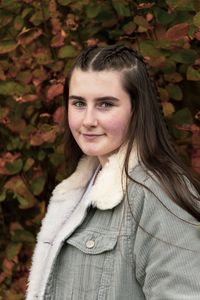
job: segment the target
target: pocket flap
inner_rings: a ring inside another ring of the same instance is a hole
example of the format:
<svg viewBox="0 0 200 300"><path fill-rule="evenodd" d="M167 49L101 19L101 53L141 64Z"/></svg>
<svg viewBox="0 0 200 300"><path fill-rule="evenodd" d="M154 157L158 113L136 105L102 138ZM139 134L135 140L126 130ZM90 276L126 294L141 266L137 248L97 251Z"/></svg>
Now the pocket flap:
<svg viewBox="0 0 200 300"><path fill-rule="evenodd" d="M94 232L88 231L84 231L82 232L78 232L69 238L66 242L71 245L74 246L83 252L89 254L98 254L102 253L106 251L112 250L115 246L117 242L117 235L115 234L107 234Z"/></svg>

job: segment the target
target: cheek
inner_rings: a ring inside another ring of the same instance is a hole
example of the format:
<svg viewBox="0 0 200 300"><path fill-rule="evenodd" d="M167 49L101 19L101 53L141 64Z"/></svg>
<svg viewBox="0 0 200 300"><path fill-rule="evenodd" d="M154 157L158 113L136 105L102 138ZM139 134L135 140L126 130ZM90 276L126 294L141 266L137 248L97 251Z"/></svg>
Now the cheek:
<svg viewBox="0 0 200 300"><path fill-rule="evenodd" d="M75 117L74 114L73 115L69 109L68 116L68 123L69 127L72 132L78 128L78 118Z"/></svg>
<svg viewBox="0 0 200 300"><path fill-rule="evenodd" d="M130 119L126 117L127 118L114 118L109 121L108 130L111 133L109 134L115 135L115 136L120 138L127 132L129 121Z"/></svg>

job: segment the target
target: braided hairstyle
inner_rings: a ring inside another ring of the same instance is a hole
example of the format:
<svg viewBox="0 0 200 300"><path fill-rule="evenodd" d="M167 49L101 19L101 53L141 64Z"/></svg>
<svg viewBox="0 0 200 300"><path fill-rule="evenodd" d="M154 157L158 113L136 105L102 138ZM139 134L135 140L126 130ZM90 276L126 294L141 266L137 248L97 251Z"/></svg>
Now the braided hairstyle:
<svg viewBox="0 0 200 300"><path fill-rule="evenodd" d="M90 71L98 72L107 70L110 71L119 71L122 75L122 85L124 89L130 97L133 111L128 130L127 135L128 144L124 167L127 177L133 180L128 173L128 166L129 158L134 142L137 146L137 151L140 160L146 169L158 179L163 188L173 201L191 214L198 220L200 220L200 207L199 203L200 187L198 176L192 173L182 162L176 153L169 134L163 114L159 95L154 80L151 78L148 66L141 55L133 49L122 45L113 45L101 48L94 46L90 47L85 50L78 56L70 73L66 80L64 90L64 99L66 108L66 112L65 116L67 121L67 101L69 93L69 82L74 69L79 69L83 71ZM68 122L65 122L66 126L65 133L65 153L68 164L68 170L70 165L72 166L69 172L71 174L75 169L80 158L83 153L75 141L68 127ZM188 180L194 188L195 196L188 187Z"/></svg>

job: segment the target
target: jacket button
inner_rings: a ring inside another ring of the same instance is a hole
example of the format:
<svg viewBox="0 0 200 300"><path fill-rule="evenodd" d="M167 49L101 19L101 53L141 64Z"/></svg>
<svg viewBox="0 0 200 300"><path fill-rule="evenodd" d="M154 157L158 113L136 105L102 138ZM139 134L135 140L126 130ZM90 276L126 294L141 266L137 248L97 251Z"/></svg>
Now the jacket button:
<svg viewBox="0 0 200 300"><path fill-rule="evenodd" d="M93 240L88 240L86 243L86 247L90 249L94 247L95 243L95 241Z"/></svg>

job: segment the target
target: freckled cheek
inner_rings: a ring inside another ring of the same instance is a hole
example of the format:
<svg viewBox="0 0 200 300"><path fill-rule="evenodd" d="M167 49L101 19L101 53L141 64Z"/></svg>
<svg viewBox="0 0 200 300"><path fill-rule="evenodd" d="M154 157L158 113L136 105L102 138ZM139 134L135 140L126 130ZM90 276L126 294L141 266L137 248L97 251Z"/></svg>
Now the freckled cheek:
<svg viewBox="0 0 200 300"><path fill-rule="evenodd" d="M79 129L80 125L79 127L79 123L78 118L77 119L74 115L73 118L69 113L68 118L68 124L71 131L73 132Z"/></svg>
<svg viewBox="0 0 200 300"><path fill-rule="evenodd" d="M122 138L126 133L128 125L127 119L125 119L121 120L116 118L111 120L110 121L107 127L107 132L112 135L115 136L117 137L115 138Z"/></svg>
<svg viewBox="0 0 200 300"><path fill-rule="evenodd" d="M69 109L68 116L68 123L71 130L75 130L79 128L80 127L80 123L79 118L73 111L72 113Z"/></svg>

